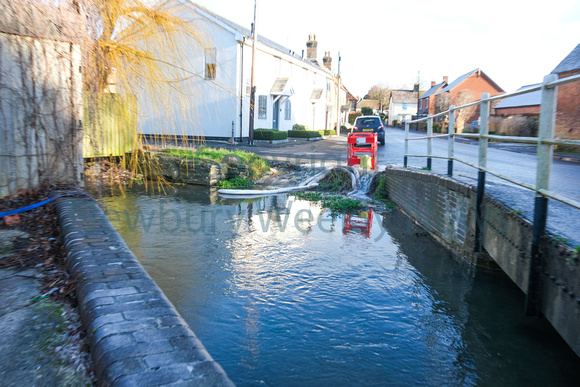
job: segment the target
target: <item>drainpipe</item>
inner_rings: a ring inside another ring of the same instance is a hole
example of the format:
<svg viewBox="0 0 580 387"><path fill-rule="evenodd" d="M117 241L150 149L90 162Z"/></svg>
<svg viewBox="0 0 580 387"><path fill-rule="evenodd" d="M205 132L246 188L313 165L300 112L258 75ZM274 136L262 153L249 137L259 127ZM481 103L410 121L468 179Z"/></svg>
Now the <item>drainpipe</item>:
<svg viewBox="0 0 580 387"><path fill-rule="evenodd" d="M251 74L251 89L250 100L249 133L249 144L253 146L254 134L254 124L255 102L255 93L256 89L255 82L255 69L256 51L258 38L257 27L257 0L255 0L254 14L253 33L252 57Z"/></svg>
<svg viewBox="0 0 580 387"><path fill-rule="evenodd" d="M240 144L243 139L243 108L244 86L244 48L245 36L240 43L240 52L241 50L240 59L241 57L240 64L240 111L239 116L240 124L239 122L240 134Z"/></svg>
<svg viewBox="0 0 580 387"><path fill-rule="evenodd" d="M341 59L340 52L338 52L338 64L337 79L338 83L337 94L336 99L337 97L337 125L336 132L339 137L340 135L341 126L340 119L340 89L341 85L340 70Z"/></svg>

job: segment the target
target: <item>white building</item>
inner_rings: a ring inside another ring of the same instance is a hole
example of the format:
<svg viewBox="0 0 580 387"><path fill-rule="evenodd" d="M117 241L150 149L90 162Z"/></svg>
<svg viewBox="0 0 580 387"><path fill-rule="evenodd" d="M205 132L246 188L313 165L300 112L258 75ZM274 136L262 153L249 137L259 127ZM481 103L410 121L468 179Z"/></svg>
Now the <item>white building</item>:
<svg viewBox="0 0 580 387"><path fill-rule="evenodd" d="M172 119L174 124L168 125L166 118L145 114L140 124L140 132L149 135L183 135L201 137L208 139L225 139L233 137L246 139L249 135L250 85L253 40L250 31L196 4L183 0L184 7L179 16L191 21L209 43L210 48L192 47L183 48L193 72L200 75L186 80L186 90L193 90L190 103L176 107ZM298 54L259 35L256 51L256 73L255 115L254 128L275 129L285 131L290 130L294 124L306 125L314 130L334 129L337 119L337 82L330 70L332 58L326 52L321 67L317 61L317 46L316 37L309 37L307 44L307 57L303 57L304 53ZM347 104L345 91L341 90L339 106Z"/></svg>
<svg viewBox="0 0 580 387"><path fill-rule="evenodd" d="M417 114L418 100L417 94L411 90L393 90L390 98L389 109L388 124L392 126L395 119L399 122L406 122L412 120L412 116Z"/></svg>

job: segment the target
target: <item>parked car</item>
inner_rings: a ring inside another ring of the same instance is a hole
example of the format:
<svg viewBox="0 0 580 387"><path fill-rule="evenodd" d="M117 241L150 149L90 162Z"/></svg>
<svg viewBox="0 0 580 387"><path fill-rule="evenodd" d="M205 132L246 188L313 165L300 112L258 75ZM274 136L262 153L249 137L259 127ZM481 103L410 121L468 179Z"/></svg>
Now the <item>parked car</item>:
<svg viewBox="0 0 580 387"><path fill-rule="evenodd" d="M479 128L479 121L473 121L472 123L471 121L470 128L473 130L478 130Z"/></svg>
<svg viewBox="0 0 580 387"><path fill-rule="evenodd" d="M382 122L379 116L360 116L356 118L352 131L353 132L370 132L377 133L377 140L381 145L385 145L385 130Z"/></svg>

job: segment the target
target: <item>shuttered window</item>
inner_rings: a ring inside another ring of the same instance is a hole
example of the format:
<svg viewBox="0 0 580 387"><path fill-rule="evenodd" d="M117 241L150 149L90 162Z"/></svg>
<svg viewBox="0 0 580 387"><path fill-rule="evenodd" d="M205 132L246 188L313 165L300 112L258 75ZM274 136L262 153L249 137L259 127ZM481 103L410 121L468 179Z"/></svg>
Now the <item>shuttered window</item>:
<svg viewBox="0 0 580 387"><path fill-rule="evenodd" d="M216 70L217 66L216 55L216 49L214 48L209 48L205 53L205 78L209 80L212 80L216 78Z"/></svg>

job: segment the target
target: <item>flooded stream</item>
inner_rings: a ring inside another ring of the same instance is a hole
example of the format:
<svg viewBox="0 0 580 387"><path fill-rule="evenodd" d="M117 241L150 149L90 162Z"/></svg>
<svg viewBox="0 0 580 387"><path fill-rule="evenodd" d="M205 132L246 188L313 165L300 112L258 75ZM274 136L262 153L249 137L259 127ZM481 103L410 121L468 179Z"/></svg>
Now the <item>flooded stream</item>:
<svg viewBox="0 0 580 387"><path fill-rule="evenodd" d="M134 253L182 315L213 357L238 386L266 385L271 386L304 385L328 386L349 385L417 385L572 386L580 381L580 361L546 321L523 316L524 294L501 272L477 269L460 262L396 210L386 212L370 210L348 215L332 214L315 204L282 195L246 201L221 199L212 191L199 187L177 187L169 190L167 196L149 194L139 188L130 189L127 195L103 198L108 216Z"/></svg>

